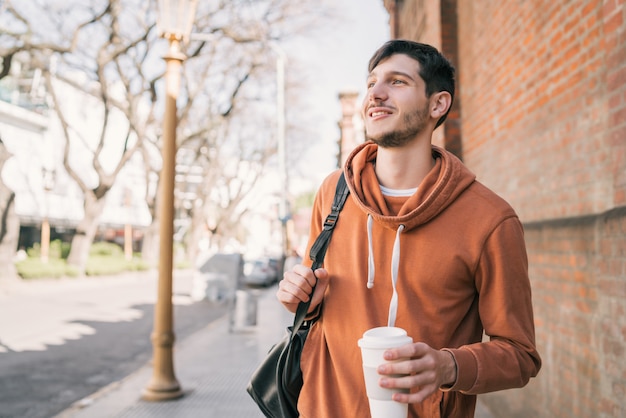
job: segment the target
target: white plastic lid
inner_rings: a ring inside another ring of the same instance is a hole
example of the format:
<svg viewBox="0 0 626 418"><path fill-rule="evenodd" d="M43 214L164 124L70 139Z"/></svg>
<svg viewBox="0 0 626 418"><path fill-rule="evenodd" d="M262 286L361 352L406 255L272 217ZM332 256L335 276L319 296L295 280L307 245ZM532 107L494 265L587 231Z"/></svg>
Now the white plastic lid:
<svg viewBox="0 0 626 418"><path fill-rule="evenodd" d="M358 346L364 348L382 349L398 347L412 342L412 338L408 336L406 331L404 329L396 327L377 327L366 331L363 335L363 338L359 339Z"/></svg>

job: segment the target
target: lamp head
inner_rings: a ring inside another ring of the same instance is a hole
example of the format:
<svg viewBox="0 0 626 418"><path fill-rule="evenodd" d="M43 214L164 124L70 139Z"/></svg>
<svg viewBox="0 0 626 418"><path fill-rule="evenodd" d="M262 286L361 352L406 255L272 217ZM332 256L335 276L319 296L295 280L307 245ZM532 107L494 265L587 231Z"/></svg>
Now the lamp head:
<svg viewBox="0 0 626 418"><path fill-rule="evenodd" d="M159 4L157 24L158 29L161 36L169 40L176 40L182 42L188 42L195 18L195 14L198 0L159 0Z"/></svg>

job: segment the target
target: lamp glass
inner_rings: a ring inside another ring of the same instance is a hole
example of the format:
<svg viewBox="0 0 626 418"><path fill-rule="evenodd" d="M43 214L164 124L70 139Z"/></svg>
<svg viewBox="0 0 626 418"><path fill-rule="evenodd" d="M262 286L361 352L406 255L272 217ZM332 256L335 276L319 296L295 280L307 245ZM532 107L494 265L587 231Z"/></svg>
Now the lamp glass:
<svg viewBox="0 0 626 418"><path fill-rule="evenodd" d="M157 23L161 36L184 41L188 40L192 29L198 0L159 0L158 20Z"/></svg>

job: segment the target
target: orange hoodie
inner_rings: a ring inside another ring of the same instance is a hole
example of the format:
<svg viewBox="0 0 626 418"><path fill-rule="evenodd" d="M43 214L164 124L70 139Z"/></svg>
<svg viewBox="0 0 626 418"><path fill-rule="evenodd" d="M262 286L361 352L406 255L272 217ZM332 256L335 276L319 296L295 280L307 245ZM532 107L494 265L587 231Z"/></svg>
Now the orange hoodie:
<svg viewBox="0 0 626 418"><path fill-rule="evenodd" d="M396 281L397 307L394 325L405 329L415 342L423 341L435 349L448 349L455 358L458 369L457 381L452 387L439 391L421 403L409 405L409 417L474 417L475 394L523 386L538 373L542 362L536 350L531 296L522 226L513 209L502 199L475 180L475 176L455 157L445 150L432 146L437 163L410 198L383 196L374 171L377 146L368 142L355 149L347 161L344 171L351 193L339 217L324 263L331 277L322 305L320 318L311 329L301 359L304 382L298 406L302 418L361 418L370 416L357 340L370 328L387 325L391 315L389 309L393 291L392 279ZM325 179L316 197L313 211L309 246L319 233L331 205L340 171L336 171ZM483 329L491 339L482 343ZM374 287L368 288L368 276ZM392 255L400 260L393 264Z"/></svg>

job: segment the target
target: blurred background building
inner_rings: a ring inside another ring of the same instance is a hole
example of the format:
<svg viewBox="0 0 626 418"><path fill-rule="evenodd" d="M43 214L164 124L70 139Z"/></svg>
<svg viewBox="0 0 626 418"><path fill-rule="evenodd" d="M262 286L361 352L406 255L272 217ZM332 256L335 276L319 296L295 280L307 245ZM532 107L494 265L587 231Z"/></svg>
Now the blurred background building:
<svg viewBox="0 0 626 418"><path fill-rule="evenodd" d="M65 145L58 121L48 110L47 96L38 71L32 71L19 62L11 67L11 76L0 80L0 133L4 146L11 156L5 163L2 171L2 180L15 194L15 212L19 220L20 228L18 248L26 249L41 241L42 230L47 223L50 240L70 241L78 223L83 217L83 194L62 167L62 157ZM141 232L150 222L150 216L141 195L145 194L144 169L136 159L125 166L123 174L113 188L102 216L98 235L100 239L124 244L124 229L128 224L134 228L133 243L137 252L141 244ZM80 100L84 95L68 86L65 90L66 100Z"/></svg>

